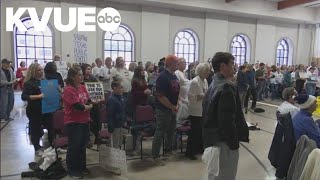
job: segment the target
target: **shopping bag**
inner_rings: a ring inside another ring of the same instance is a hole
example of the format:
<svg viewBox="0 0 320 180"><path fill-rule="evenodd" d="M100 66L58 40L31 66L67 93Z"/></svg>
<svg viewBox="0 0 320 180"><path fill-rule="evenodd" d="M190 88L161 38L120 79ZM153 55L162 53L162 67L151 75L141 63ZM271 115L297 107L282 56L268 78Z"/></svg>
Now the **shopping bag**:
<svg viewBox="0 0 320 180"><path fill-rule="evenodd" d="M214 176L218 176L219 174L219 166L220 152L220 148L214 146L206 148L202 156L202 162L206 163L207 169L209 173L210 174Z"/></svg>
<svg viewBox="0 0 320 180"><path fill-rule="evenodd" d="M126 154L123 150L105 146L106 145L101 145L100 148L99 152L99 156L100 166L104 169L108 171L119 175L128 173L127 172Z"/></svg>

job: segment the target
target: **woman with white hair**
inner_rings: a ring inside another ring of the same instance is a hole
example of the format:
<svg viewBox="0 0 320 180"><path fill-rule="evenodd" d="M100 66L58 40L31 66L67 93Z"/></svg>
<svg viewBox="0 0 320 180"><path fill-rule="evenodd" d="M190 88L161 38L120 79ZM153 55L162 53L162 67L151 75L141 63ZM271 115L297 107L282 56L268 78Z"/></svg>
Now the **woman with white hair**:
<svg viewBox="0 0 320 180"><path fill-rule="evenodd" d="M300 109L299 108L295 106L295 102L294 98L298 95L298 92L292 87L288 87L290 88L285 88L283 91L282 96L284 100L284 102L279 106L280 107L276 110L282 115L289 113L290 113L292 118L298 113Z"/></svg>
<svg viewBox="0 0 320 180"><path fill-rule="evenodd" d="M208 84L206 78L209 78L208 77L210 73L210 68L209 64L205 63L202 63L198 64L195 71L196 75L196 77L192 79L190 86L189 93L188 91L189 109L191 125L191 131L188 137L187 148L187 150L186 155L189 159L194 160L196 159L195 155L203 152L202 133L202 105L203 99L208 89Z"/></svg>

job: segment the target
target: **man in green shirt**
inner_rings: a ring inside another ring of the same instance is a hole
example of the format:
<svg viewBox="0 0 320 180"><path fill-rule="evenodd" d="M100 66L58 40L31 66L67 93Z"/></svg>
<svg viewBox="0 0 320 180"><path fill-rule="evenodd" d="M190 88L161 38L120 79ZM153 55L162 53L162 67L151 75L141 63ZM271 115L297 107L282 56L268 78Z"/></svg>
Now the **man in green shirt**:
<svg viewBox="0 0 320 180"><path fill-rule="evenodd" d="M263 91L265 88L266 82L265 78L265 74L264 69L265 69L265 65L264 63L260 63L259 68L256 72L257 87L255 88L257 88L258 100L263 100L262 96L264 91Z"/></svg>

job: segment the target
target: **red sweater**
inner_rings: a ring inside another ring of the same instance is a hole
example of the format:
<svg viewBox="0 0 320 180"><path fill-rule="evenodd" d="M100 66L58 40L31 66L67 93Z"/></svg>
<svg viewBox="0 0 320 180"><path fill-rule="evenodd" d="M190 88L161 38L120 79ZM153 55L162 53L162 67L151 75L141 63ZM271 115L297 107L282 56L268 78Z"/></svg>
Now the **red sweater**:
<svg viewBox="0 0 320 180"><path fill-rule="evenodd" d="M63 96L64 110L64 124L73 123L88 123L90 120L90 111L81 111L75 110L73 106L78 103L85 105L88 101L89 99L89 95L84 85L80 85L78 88L68 85L64 90Z"/></svg>

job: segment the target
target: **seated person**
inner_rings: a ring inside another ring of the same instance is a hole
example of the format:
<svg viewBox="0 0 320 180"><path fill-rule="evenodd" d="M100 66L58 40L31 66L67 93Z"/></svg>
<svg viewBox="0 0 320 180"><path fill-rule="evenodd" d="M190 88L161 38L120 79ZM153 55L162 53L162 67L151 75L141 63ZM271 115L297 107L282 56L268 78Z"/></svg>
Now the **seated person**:
<svg viewBox="0 0 320 180"><path fill-rule="evenodd" d="M312 117L312 113L317 109L317 106L316 97L310 95L302 94L298 96L295 99L300 106L300 110L293 119L294 136L297 142L301 136L304 135L308 136L310 139L314 140L319 148L320 148L320 129L318 124L314 121Z"/></svg>
<svg viewBox="0 0 320 180"><path fill-rule="evenodd" d="M295 102L294 97L298 95L297 91L292 87L288 87L290 88L285 88L283 91L282 96L285 101L281 104L277 110L282 115L290 113L291 114L291 118L295 118L293 117L301 110L293 104L295 104Z"/></svg>

